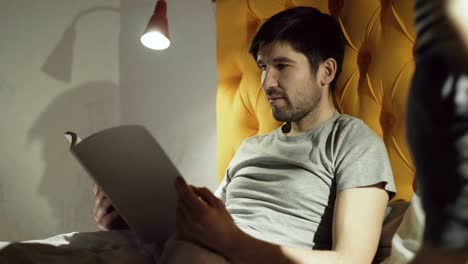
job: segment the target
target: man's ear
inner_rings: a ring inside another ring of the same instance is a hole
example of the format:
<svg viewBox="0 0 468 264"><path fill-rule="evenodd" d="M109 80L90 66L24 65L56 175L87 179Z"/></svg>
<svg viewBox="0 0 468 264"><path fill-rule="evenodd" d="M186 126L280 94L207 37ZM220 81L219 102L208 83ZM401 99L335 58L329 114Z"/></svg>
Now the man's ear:
<svg viewBox="0 0 468 264"><path fill-rule="evenodd" d="M322 70L318 72L320 72L320 73L318 77L320 81L321 85L325 86L326 85L330 85L330 84L334 79L336 75L337 69L337 64L336 60L332 58L328 58L328 59L322 62L321 65Z"/></svg>

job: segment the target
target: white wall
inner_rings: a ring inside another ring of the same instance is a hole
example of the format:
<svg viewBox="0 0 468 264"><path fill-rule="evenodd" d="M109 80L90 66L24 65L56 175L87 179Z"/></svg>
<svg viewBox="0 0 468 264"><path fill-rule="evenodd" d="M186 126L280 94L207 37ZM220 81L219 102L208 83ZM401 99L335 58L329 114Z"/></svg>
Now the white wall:
<svg viewBox="0 0 468 264"><path fill-rule="evenodd" d="M217 183L216 168L216 143L215 112L217 77L216 70L215 19L210 0L168 0L168 11L169 27L172 44L166 51L151 51L139 43L140 35L153 11L155 1L122 0L121 4L123 10L120 47L121 64L120 73L122 117L122 123L133 123L144 124L151 129L187 180L196 185L204 185L214 189Z"/></svg>
<svg viewBox="0 0 468 264"><path fill-rule="evenodd" d="M173 46L165 52L152 52L143 48L139 42L139 36L153 9L155 0L88 0L74 1L52 0L43 1L25 0L0 0L0 167L0 241L34 239L65 232L93 230L91 182L74 159L69 155L63 133L67 130L74 130L85 136L101 129L123 123L145 124L161 142L186 178L197 185L206 185L212 189L216 187L215 116L216 71L215 66L215 21L209 1L177 0L168 1L169 20ZM67 55L67 44L73 43L71 56ZM74 41L72 32L71 28L76 32ZM73 26L73 20L79 16Z"/></svg>

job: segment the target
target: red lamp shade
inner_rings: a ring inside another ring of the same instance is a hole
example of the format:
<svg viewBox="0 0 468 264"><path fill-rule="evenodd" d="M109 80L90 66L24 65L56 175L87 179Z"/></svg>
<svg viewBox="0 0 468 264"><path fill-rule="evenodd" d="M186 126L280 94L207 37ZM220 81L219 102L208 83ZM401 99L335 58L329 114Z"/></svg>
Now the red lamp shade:
<svg viewBox="0 0 468 264"><path fill-rule="evenodd" d="M170 44L168 25L167 14L167 5L165 0L158 0L155 8L154 13L148 23L145 31L140 40L141 40L142 44L150 49L161 50L168 48Z"/></svg>

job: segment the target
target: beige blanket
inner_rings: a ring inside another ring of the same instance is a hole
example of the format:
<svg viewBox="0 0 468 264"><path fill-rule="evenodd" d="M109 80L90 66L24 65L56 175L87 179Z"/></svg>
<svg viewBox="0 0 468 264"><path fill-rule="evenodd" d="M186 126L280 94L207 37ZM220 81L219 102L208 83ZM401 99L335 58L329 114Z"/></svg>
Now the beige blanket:
<svg viewBox="0 0 468 264"><path fill-rule="evenodd" d="M421 206L420 198L414 193L410 204L405 213L402 221L392 239L392 247L390 257L383 262L385 264L402 264L409 263L414 257L421 245L423 236L424 222L425 216Z"/></svg>
<svg viewBox="0 0 468 264"><path fill-rule="evenodd" d="M135 264L184 264L188 263L197 264L227 264L228 262L222 257L205 249L190 243L171 239L164 245L165 251L161 256L161 248L153 244L141 244L131 232L125 232L112 231L108 232L71 233L58 235L47 239L26 241L16 243L12 242L0 242L0 263L30 264L34 263L55 264L63 263L70 264L126 264L130 263Z"/></svg>
<svg viewBox="0 0 468 264"><path fill-rule="evenodd" d="M161 256L161 247L154 245L142 245L131 232L125 232L111 231L109 232L72 233L60 235L43 240L27 241L19 243L0 242L0 263L16 263L20 264L37 263L43 263L52 264L61 263L76 264L104 263L121 264L125 263L140 264L173 264L186 263L227 264L228 262L222 257L190 243L169 239ZM408 208L400 220L402 209L394 206L394 216L390 216L385 224L379 249L382 258L386 258L390 253L390 257L385 260L383 264L401 264L408 263L414 256L421 244L424 216L418 196L414 195ZM398 228L392 240L393 231L399 224Z"/></svg>
<svg viewBox="0 0 468 264"><path fill-rule="evenodd" d="M155 260L159 254L158 249L155 245L143 245L137 241L131 233L119 232L106 232L68 233L41 240L36 240L20 242L0 242L0 263L16 263L20 264L35 263L45 263L49 264L64 263L74 264L75 263L87 264L96 263L113 263L118 264L122 263L149 264L155 263Z"/></svg>

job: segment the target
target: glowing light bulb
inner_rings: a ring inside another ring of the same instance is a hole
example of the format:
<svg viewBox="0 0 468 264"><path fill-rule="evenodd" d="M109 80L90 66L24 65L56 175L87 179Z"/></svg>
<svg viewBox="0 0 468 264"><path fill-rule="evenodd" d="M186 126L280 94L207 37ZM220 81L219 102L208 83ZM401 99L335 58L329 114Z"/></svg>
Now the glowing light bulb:
<svg viewBox="0 0 468 264"><path fill-rule="evenodd" d="M165 35L160 32L156 31L150 31L141 36L141 40L142 44L148 48L155 50L162 50L167 49L170 45L170 41Z"/></svg>

